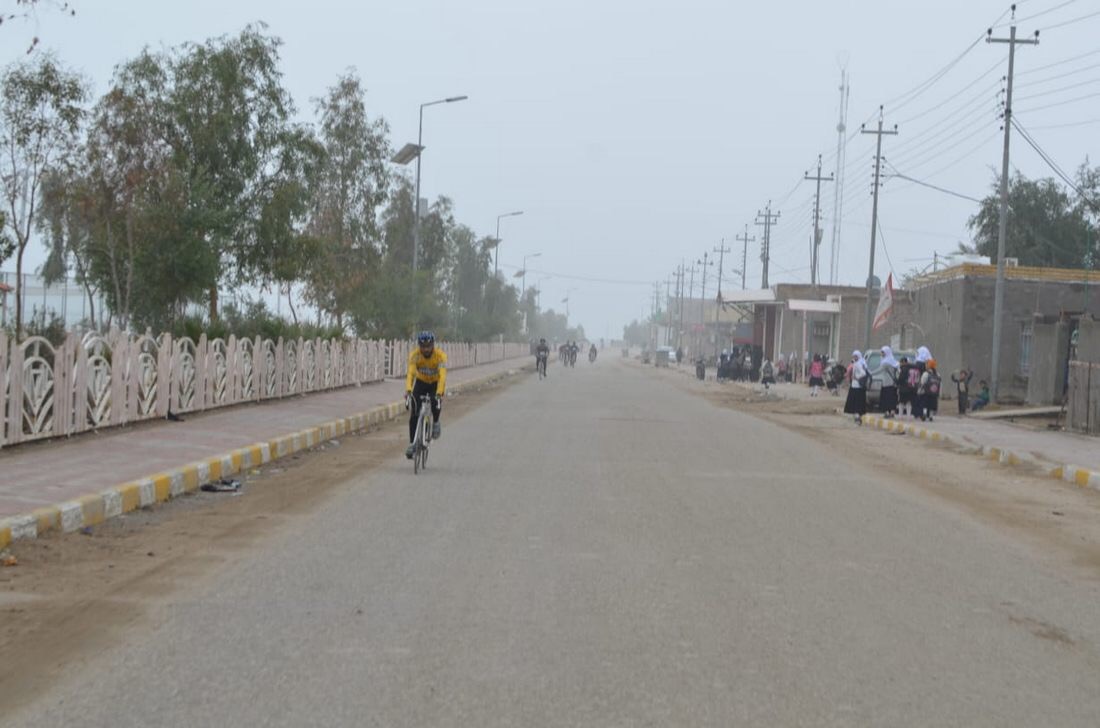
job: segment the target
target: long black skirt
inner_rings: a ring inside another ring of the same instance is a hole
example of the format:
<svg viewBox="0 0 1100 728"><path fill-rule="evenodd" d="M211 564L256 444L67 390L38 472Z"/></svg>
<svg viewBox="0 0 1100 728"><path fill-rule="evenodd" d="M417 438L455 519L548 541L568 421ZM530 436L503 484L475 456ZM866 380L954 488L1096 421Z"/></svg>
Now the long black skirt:
<svg viewBox="0 0 1100 728"><path fill-rule="evenodd" d="M896 386L883 386L880 392L879 405L880 412L889 413L897 410L898 402L898 391Z"/></svg>
<svg viewBox="0 0 1100 728"><path fill-rule="evenodd" d="M862 415L866 414L866 390L862 388L854 388L849 388L844 409L844 413L854 415Z"/></svg>

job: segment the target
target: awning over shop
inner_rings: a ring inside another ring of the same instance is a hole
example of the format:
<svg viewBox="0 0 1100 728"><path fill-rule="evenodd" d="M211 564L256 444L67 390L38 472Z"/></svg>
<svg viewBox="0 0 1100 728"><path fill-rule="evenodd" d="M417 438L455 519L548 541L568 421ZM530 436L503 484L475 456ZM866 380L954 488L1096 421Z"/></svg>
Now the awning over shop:
<svg viewBox="0 0 1100 728"><path fill-rule="evenodd" d="M721 300L727 304L776 304L775 290L770 289L744 290L737 289L727 292L725 291L721 292Z"/></svg>
<svg viewBox="0 0 1100 728"><path fill-rule="evenodd" d="M839 301L826 300L828 301L800 299L791 299L787 301L787 306L788 310L815 313L822 313L841 314L841 305Z"/></svg>

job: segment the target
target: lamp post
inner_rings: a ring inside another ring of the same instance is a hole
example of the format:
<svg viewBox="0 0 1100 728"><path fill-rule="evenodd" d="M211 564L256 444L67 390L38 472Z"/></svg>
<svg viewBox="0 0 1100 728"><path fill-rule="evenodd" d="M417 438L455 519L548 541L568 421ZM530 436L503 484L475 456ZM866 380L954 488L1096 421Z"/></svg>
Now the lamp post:
<svg viewBox="0 0 1100 728"><path fill-rule="evenodd" d="M566 326L568 329L568 322L570 314L569 304L570 300L571 293L579 289L575 287L572 287L568 289L566 297L562 301L566 306Z"/></svg>
<svg viewBox="0 0 1100 728"><path fill-rule="evenodd" d="M542 276L536 283L536 309L541 310L541 283L547 280L552 279L552 276Z"/></svg>
<svg viewBox="0 0 1100 728"><path fill-rule="evenodd" d="M500 222L502 218L523 215L523 210L511 212L502 214L497 216L496 229L496 235L494 239L494 248L496 249L494 253L494 277L497 276L499 269L499 246L501 242L500 235Z"/></svg>
<svg viewBox="0 0 1100 728"><path fill-rule="evenodd" d="M528 259L540 257L542 252L538 252L523 256L523 264L519 274L522 280L521 286L520 301L523 308L523 330L525 334L528 332L527 320L526 297L526 264Z"/></svg>
<svg viewBox="0 0 1100 728"><path fill-rule="evenodd" d="M418 270L419 256L420 221L421 158L424 147L422 143L423 121L424 109L427 107L447 103L452 103L466 100L469 96L461 95L437 100L420 104L419 109L418 138L416 145L407 144L392 157L391 161L401 165L408 164L414 157L416 161L415 190L414 204L413 245L413 254L412 269L414 273Z"/></svg>

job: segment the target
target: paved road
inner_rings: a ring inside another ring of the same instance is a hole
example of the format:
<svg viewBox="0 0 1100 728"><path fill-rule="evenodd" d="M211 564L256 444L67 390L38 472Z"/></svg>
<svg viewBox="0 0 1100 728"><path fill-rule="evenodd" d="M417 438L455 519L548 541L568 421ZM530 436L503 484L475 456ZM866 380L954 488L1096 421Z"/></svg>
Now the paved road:
<svg viewBox="0 0 1100 728"><path fill-rule="evenodd" d="M1094 582L1060 572L1005 537L904 485L886 482L870 467L852 467L813 442L743 414L718 408L619 362L603 361L511 388L446 431L426 476L417 478L400 455L190 591L172 596L150 625L134 628L120 646L88 662L29 709L2 722L17 725L146 726L209 725L319 725L376 726L1100 725L1100 590Z"/></svg>

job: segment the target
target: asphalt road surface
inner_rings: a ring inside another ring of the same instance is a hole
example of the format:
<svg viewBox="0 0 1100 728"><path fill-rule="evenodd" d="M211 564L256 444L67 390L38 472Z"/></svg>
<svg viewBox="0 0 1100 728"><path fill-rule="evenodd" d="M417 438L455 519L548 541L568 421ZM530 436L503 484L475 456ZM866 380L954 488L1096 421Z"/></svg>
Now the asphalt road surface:
<svg viewBox="0 0 1100 728"><path fill-rule="evenodd" d="M876 471L876 451L858 466L789 430L686 394L667 380L609 359L515 385L446 429L432 450L428 473L416 477L401 452L208 577L166 598L156 615L127 631L117 645L71 668L65 678L18 714L0 717L8 725L152 726L639 726L824 725L1100 726L1100 591L1095 580L1053 567L1017 542Z"/></svg>

